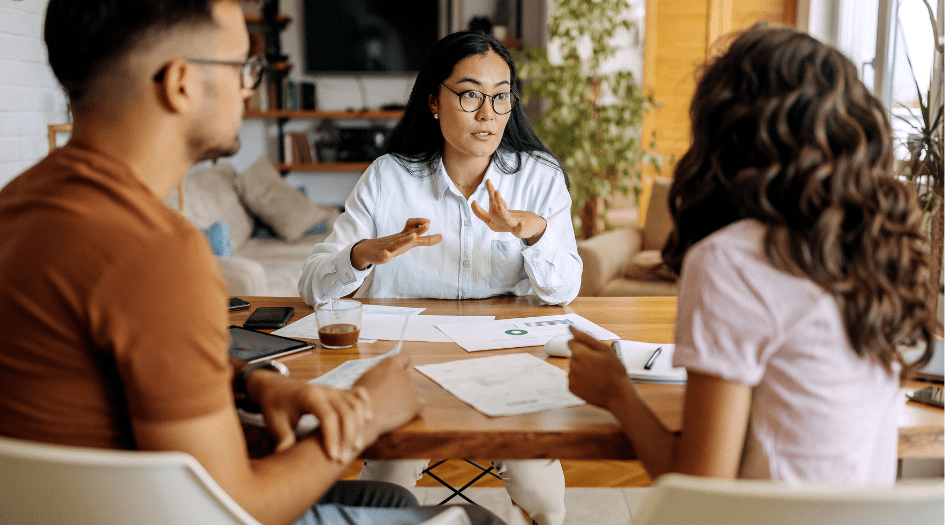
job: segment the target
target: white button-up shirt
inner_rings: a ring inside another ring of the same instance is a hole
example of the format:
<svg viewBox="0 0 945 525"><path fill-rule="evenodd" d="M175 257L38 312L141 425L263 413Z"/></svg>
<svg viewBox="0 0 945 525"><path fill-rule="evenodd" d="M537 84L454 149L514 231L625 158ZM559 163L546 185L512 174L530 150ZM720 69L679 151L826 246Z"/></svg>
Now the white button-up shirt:
<svg viewBox="0 0 945 525"><path fill-rule="evenodd" d="M344 296L358 289L372 270L374 274L369 289L358 294L367 297L401 298L476 299L508 294L537 295L548 304L566 304L576 297L580 288L583 265L577 251L571 219L571 201L562 172L552 160L523 154L519 171L508 175L491 163L483 180L468 201L449 178L441 161L435 173L422 170L409 171L390 155L379 157L362 175L345 204L346 210L334 223L332 232L324 242L316 245L306 261L299 285L300 294L309 305ZM432 222L426 235L442 234L442 241L436 245L416 247L386 263L360 271L351 266L350 254L353 245L363 239L379 238L401 232L409 218L426 218ZM546 219L547 228L539 241L529 247L512 234L494 232L474 214L470 204L474 199L487 211L490 203L485 180L490 180L512 210L532 211Z"/></svg>

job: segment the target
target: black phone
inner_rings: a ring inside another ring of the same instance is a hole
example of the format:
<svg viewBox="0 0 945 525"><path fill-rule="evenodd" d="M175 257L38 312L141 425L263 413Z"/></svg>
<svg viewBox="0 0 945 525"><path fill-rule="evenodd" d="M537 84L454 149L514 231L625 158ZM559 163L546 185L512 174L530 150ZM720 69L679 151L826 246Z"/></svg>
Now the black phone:
<svg viewBox="0 0 945 525"><path fill-rule="evenodd" d="M244 361L251 362L263 359L269 359L313 348L314 344L299 340L282 337L237 326L229 326L229 333L232 341L229 350L230 355Z"/></svg>
<svg viewBox="0 0 945 525"><path fill-rule="evenodd" d="M943 403L943 387L930 386L919 389L907 394L908 398L914 401L942 408L945 408L945 403Z"/></svg>
<svg viewBox="0 0 945 525"><path fill-rule="evenodd" d="M260 307L255 310L244 323L243 327L251 329L272 329L284 327L294 314L294 307Z"/></svg>
<svg viewBox="0 0 945 525"><path fill-rule="evenodd" d="M229 297L229 305L228 309L231 311L240 310L246 309L250 307L250 303L247 301L237 297Z"/></svg>

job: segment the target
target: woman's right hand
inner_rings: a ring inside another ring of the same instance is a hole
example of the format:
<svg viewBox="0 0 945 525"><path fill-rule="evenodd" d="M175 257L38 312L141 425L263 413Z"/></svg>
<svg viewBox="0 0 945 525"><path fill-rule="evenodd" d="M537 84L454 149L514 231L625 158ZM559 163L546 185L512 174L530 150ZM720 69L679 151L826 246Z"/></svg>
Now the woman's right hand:
<svg viewBox="0 0 945 525"><path fill-rule="evenodd" d="M384 264L417 246L431 246L439 243L443 239L441 234L422 236L429 230L430 220L422 218L412 218L407 220L405 227L402 232L381 238L366 240L356 245L351 252L351 262L353 267L358 270L363 270L372 264Z"/></svg>

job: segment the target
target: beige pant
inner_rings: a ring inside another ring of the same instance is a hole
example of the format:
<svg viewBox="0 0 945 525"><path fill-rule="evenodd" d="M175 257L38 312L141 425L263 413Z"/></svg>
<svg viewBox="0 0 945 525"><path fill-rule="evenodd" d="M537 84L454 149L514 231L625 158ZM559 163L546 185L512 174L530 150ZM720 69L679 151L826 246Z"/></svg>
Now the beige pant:
<svg viewBox="0 0 945 525"><path fill-rule="evenodd" d="M559 460L495 460L491 461L501 479L512 501L524 510L535 521L540 525L562 525L565 517L564 495L565 483L562 469ZM389 461L371 460L365 462L358 479L391 482L411 489L422 476L422 471L429 464L429 460L393 460Z"/></svg>

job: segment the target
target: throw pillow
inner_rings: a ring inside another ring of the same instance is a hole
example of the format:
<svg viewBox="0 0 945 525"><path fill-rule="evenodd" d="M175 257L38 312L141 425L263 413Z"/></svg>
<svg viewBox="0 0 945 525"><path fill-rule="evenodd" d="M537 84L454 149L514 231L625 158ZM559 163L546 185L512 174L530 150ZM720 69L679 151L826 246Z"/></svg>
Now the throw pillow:
<svg viewBox="0 0 945 525"><path fill-rule="evenodd" d="M298 242L308 230L323 221L328 225L339 215L335 208L315 204L286 182L267 159L263 157L237 177L237 188L246 207L274 230L277 235L288 242Z"/></svg>
<svg viewBox="0 0 945 525"><path fill-rule="evenodd" d="M185 180L185 217L198 228L207 228L217 222L225 222L229 230L231 250L237 250L249 239L253 225L252 218L244 208L236 187L237 171L231 164L221 162L206 169L200 170L187 176ZM169 199L169 206L176 209L176 195Z"/></svg>
<svg viewBox="0 0 945 525"><path fill-rule="evenodd" d="M232 257L232 253L230 243L230 232L227 223L223 221L219 221L214 223L203 231L209 242L214 255L221 257Z"/></svg>
<svg viewBox="0 0 945 525"><path fill-rule="evenodd" d="M629 279L643 280L654 279L661 279L675 281L676 276L663 262L660 250L644 250L637 253L630 258L625 275Z"/></svg>

